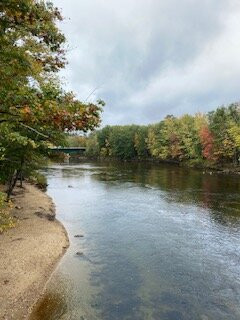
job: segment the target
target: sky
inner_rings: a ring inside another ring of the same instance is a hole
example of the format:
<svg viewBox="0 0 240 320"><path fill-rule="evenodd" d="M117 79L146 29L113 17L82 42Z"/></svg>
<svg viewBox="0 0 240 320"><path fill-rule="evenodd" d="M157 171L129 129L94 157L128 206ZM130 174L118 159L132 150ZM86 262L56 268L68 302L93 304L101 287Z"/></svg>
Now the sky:
<svg viewBox="0 0 240 320"><path fill-rule="evenodd" d="M160 121L167 115L171 114L177 116L187 113L206 112L224 104L240 101L240 0L111 0L53 0L55 5L63 10L64 21L59 24L67 39L67 55L68 65L61 75L66 88L75 92L78 98L84 101L94 102L101 97L106 103L102 117L102 124L147 124Z"/></svg>

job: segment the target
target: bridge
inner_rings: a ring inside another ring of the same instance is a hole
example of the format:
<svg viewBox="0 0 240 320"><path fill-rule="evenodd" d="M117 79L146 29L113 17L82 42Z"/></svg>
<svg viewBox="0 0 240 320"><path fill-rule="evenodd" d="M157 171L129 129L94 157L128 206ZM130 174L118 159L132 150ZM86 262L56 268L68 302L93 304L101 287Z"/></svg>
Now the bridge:
<svg viewBox="0 0 240 320"><path fill-rule="evenodd" d="M48 149L55 153L64 153L69 155L74 154L82 154L86 151L86 147L52 147Z"/></svg>

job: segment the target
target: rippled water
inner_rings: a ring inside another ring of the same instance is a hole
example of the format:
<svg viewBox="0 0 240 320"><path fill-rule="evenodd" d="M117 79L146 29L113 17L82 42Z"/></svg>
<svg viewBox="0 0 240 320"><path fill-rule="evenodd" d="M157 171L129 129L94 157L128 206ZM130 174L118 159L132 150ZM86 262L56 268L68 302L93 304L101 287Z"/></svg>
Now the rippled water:
<svg viewBox="0 0 240 320"><path fill-rule="evenodd" d="M240 178L206 173L200 171L164 165L142 164L100 164L86 163L76 165L54 166L46 170L49 184L48 193L56 203L58 217L64 224L69 234L71 246L48 284L46 292L34 310L31 320L93 320L97 319L114 320L240 320ZM84 234L84 238L74 238L75 234ZM77 251L83 252L83 256L76 256Z"/></svg>

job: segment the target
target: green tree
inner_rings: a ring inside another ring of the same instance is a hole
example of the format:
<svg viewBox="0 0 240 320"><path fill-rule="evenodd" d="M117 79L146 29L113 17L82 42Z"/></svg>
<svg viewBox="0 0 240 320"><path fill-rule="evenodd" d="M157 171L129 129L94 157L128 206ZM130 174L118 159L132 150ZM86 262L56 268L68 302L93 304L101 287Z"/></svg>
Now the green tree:
<svg viewBox="0 0 240 320"><path fill-rule="evenodd" d="M70 134L68 135L67 136L67 140L66 142L67 146L72 147L86 147L87 139L87 137L82 135L76 134Z"/></svg>
<svg viewBox="0 0 240 320"><path fill-rule="evenodd" d="M30 162L31 158L35 163L37 158L46 155L49 144L59 144L63 142L65 136L64 132L78 130L86 131L92 130L99 125L103 102L99 101L95 104L79 102L72 93L66 92L62 89L56 74L65 64L65 53L64 46L65 38L58 28L57 22L63 20L59 11L49 2L34 0L3 0L0 4L0 179L9 183L8 194L12 190L23 171L28 173L33 166Z"/></svg>
<svg viewBox="0 0 240 320"><path fill-rule="evenodd" d="M99 146L100 152L100 154L104 157L108 156L110 155L109 142L109 137L112 129L111 126L106 126L101 130L97 131L97 138Z"/></svg>
<svg viewBox="0 0 240 320"><path fill-rule="evenodd" d="M231 134L231 129L233 126L233 124L239 126L239 112L236 106L232 105L227 108L223 107L218 108L214 111L213 111L208 114L209 120L209 125L210 129L213 134L214 148L214 154L216 161L221 162L227 162L235 158L236 150L236 146L232 135Z"/></svg>
<svg viewBox="0 0 240 320"><path fill-rule="evenodd" d="M161 121L160 123L153 125L150 126L148 132L148 137L147 142L149 151L151 156L161 160L165 160L169 158L169 145L168 140L165 129L165 125L164 121Z"/></svg>
<svg viewBox="0 0 240 320"><path fill-rule="evenodd" d="M148 131L148 127L144 126L138 126L134 137L134 147L136 151L138 158L144 158L148 157L149 154L147 145Z"/></svg>
<svg viewBox="0 0 240 320"><path fill-rule="evenodd" d="M200 159L201 157L201 143L194 116L186 115L184 115L178 119L179 137L181 147L181 151L182 153L180 158L181 160L186 159Z"/></svg>
<svg viewBox="0 0 240 320"><path fill-rule="evenodd" d="M136 130L136 126L113 126L109 137L110 155L111 156L120 159L131 159L135 158L137 154L134 147L134 139Z"/></svg>
<svg viewBox="0 0 240 320"><path fill-rule="evenodd" d="M92 133L88 138L86 142L86 156L90 158L95 158L95 159L99 157L100 155L100 149L98 141L97 135L96 133Z"/></svg>

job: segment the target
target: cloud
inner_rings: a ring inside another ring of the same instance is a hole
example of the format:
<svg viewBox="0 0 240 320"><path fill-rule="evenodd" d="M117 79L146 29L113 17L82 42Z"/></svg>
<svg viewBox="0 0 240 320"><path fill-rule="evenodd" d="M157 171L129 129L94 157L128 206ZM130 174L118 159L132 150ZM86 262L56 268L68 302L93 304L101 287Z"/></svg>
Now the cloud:
<svg viewBox="0 0 240 320"><path fill-rule="evenodd" d="M76 92L79 98L84 100L93 89L98 88L90 99L103 98L107 104L103 117L103 124L146 123L158 121L168 114L174 114L178 115L187 112L206 111L218 105L239 100L240 54L240 3L236 0L229 1L221 0L167 0L125 0L119 1L93 0L55 0L54 4L61 8L66 19L60 26L63 30L68 40L69 46L68 56L69 63L66 69L62 74L66 80L66 87Z"/></svg>

